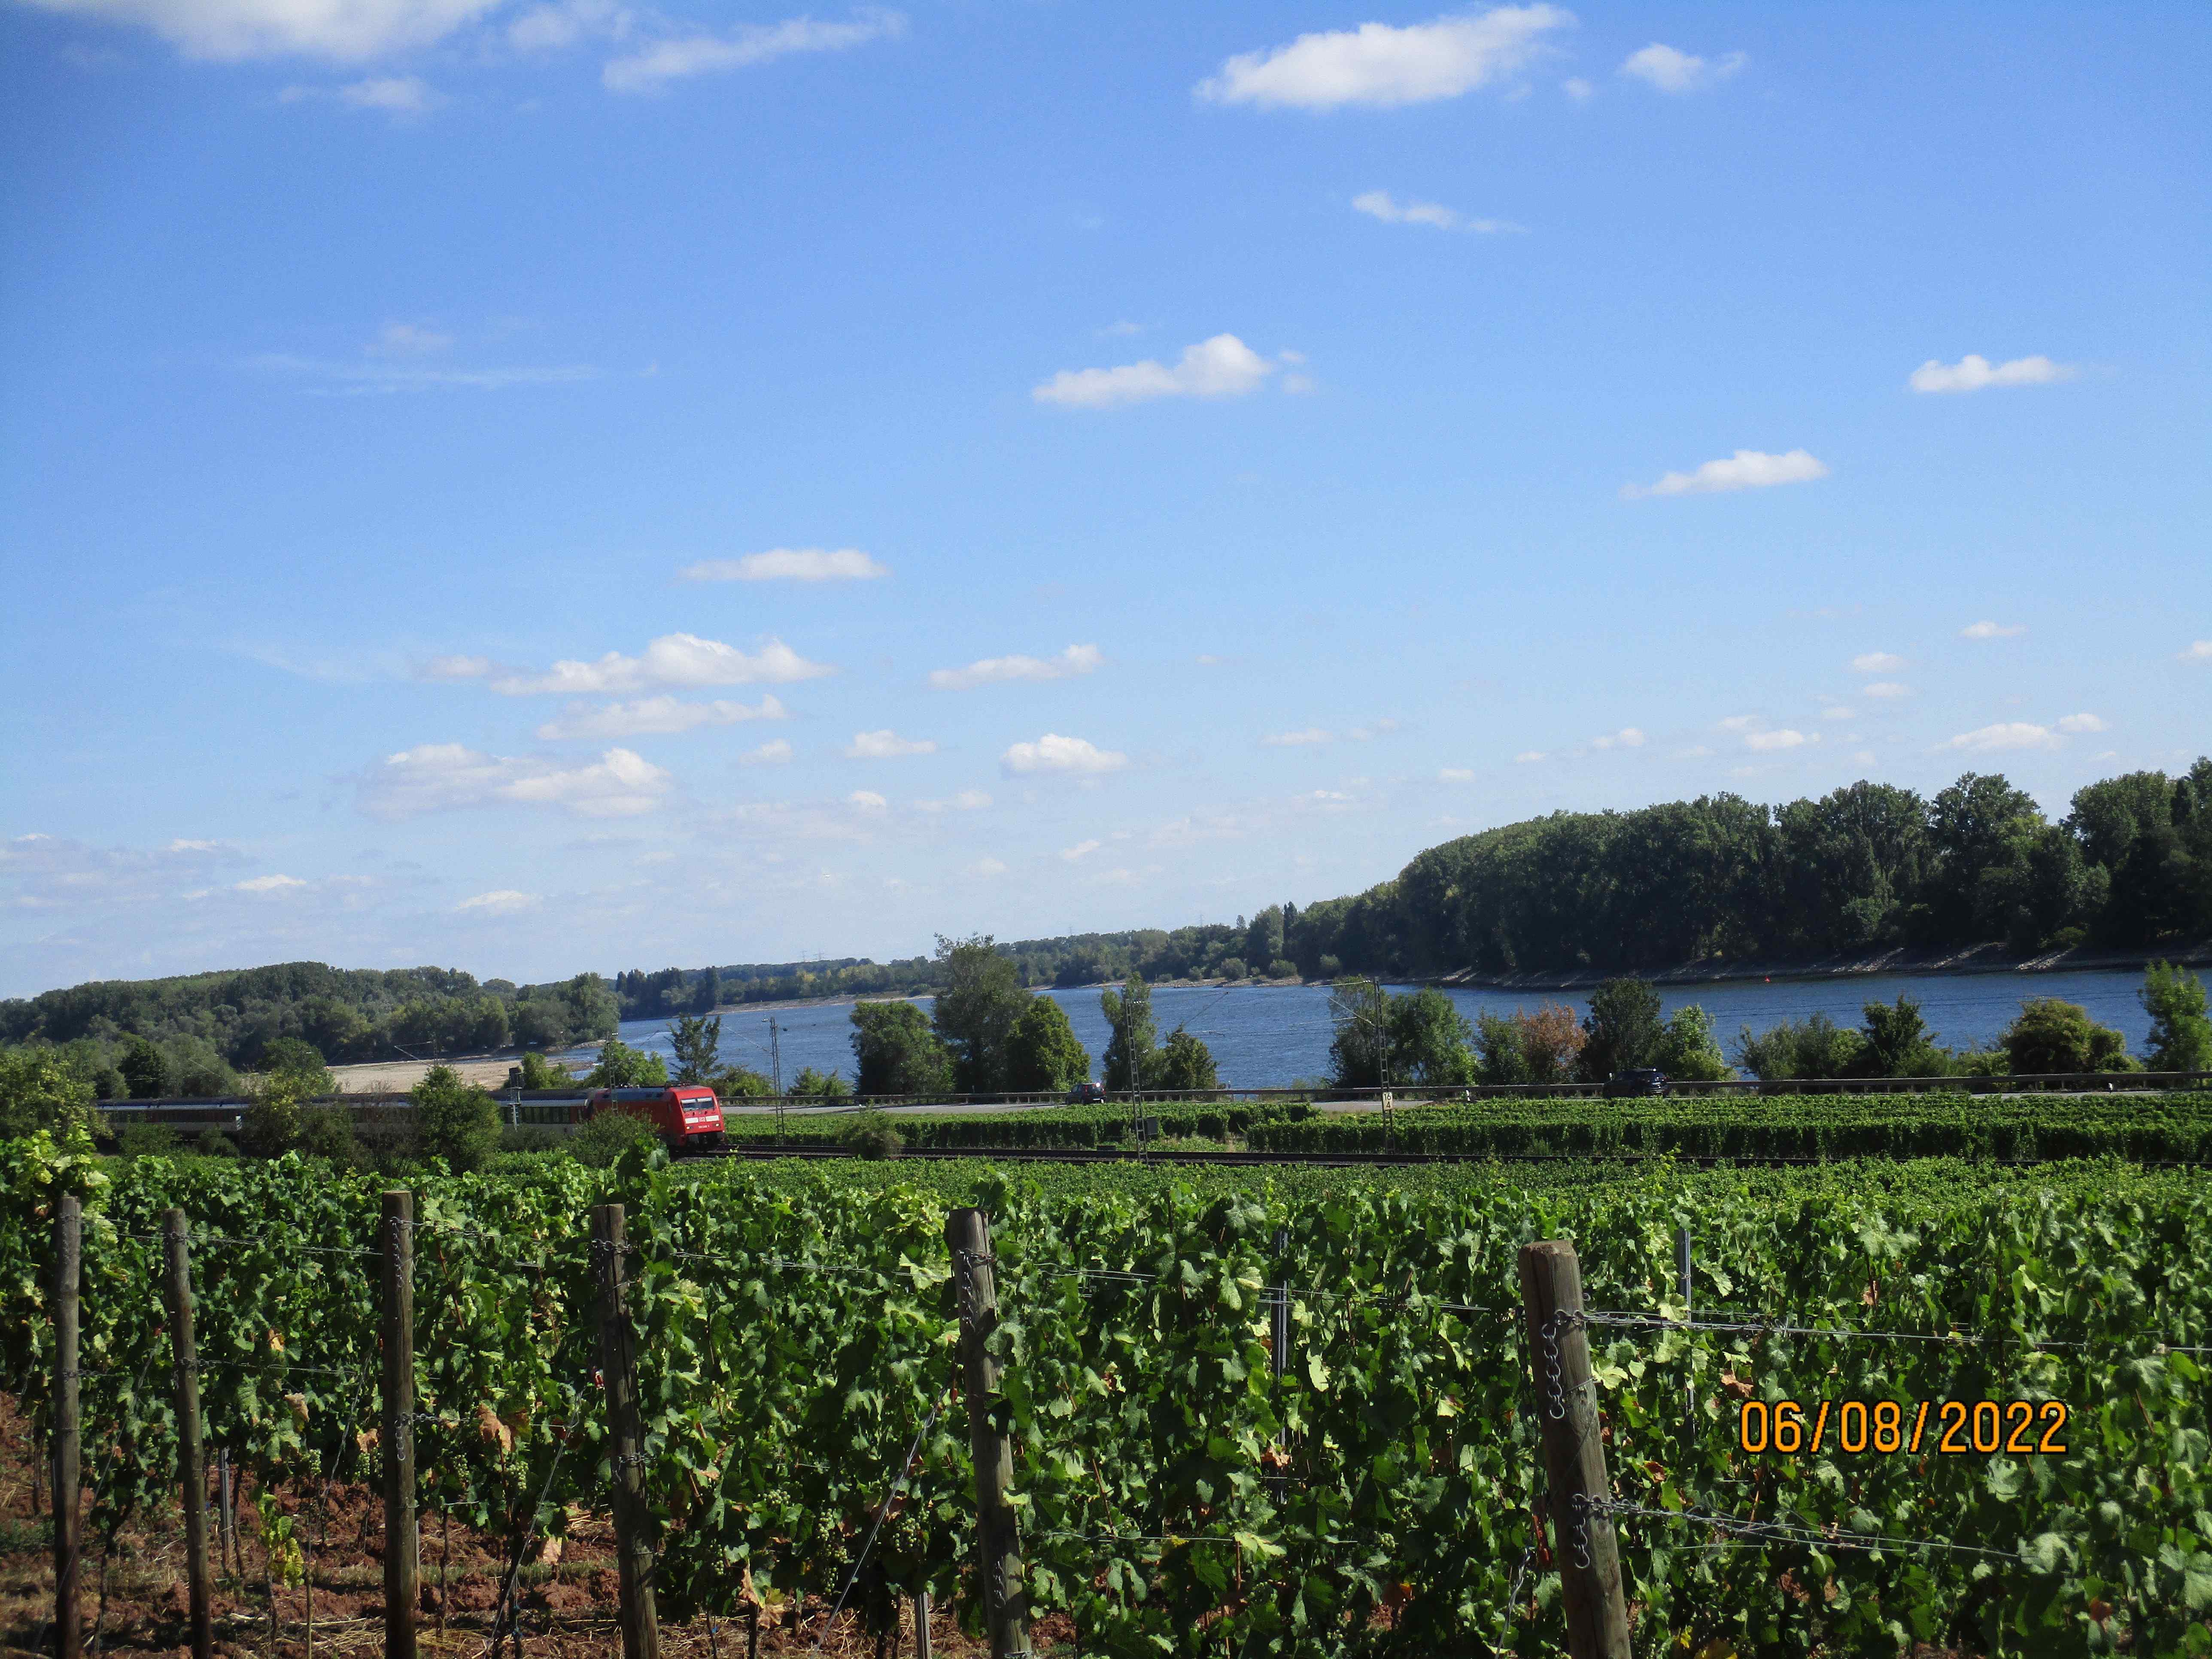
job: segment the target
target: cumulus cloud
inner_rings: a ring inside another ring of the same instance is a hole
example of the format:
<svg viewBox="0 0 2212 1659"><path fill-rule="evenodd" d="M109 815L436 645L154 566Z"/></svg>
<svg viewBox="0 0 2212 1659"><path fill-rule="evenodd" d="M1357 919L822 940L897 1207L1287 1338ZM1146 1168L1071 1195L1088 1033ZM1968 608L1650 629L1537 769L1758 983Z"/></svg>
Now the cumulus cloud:
<svg viewBox="0 0 2212 1659"><path fill-rule="evenodd" d="M507 696L623 692L662 686L697 687L798 681L834 672L831 667L806 661L774 636L763 641L758 652L750 654L727 644L684 632L658 637L636 658L611 652L594 662L561 660L542 673L518 669L492 679L492 690Z"/></svg>
<svg viewBox="0 0 2212 1659"><path fill-rule="evenodd" d="M1473 781L1476 774L1470 769L1449 767L1445 767L1439 769L1439 777L1441 781L1451 782L1464 782Z"/></svg>
<svg viewBox="0 0 2212 1659"><path fill-rule="evenodd" d="M1875 682L1862 687L1863 694L1868 696L1885 700L1898 700L1911 696L1911 687L1894 682Z"/></svg>
<svg viewBox="0 0 2212 1659"><path fill-rule="evenodd" d="M1821 718L1832 720L1841 720L1852 718L1856 711L1848 705L1828 705L1820 710Z"/></svg>
<svg viewBox="0 0 2212 1659"><path fill-rule="evenodd" d="M1265 735L1261 739L1262 744L1271 746L1291 747L1323 744L1334 740L1332 732L1316 727L1310 727L1305 729Z"/></svg>
<svg viewBox="0 0 2212 1659"><path fill-rule="evenodd" d="M772 740L739 756L739 764L776 764L789 762L793 757L793 746L787 740L779 738Z"/></svg>
<svg viewBox="0 0 2212 1659"><path fill-rule="evenodd" d="M234 884L235 891L251 894L268 894L303 888L308 884L303 880L287 874L277 873L242 880Z"/></svg>
<svg viewBox="0 0 2212 1659"><path fill-rule="evenodd" d="M1905 659L1893 653L1876 651L1860 654L1851 659L1850 666L1855 672L1864 673L1893 672L1905 666Z"/></svg>
<svg viewBox="0 0 2212 1659"><path fill-rule="evenodd" d="M857 759L883 759L934 753L939 746L933 740L903 738L889 728L876 731L858 732L843 751L845 757Z"/></svg>
<svg viewBox="0 0 2212 1659"><path fill-rule="evenodd" d="M683 580L692 581L733 581L791 580L811 582L880 579L890 574L887 568L862 550L855 549L830 550L778 548L736 558L701 561L687 566L679 574Z"/></svg>
<svg viewBox="0 0 2212 1659"><path fill-rule="evenodd" d="M1643 747L1647 741L1646 734L1639 729L1631 726L1623 728L1616 732L1595 738L1591 741L1591 746L1601 751L1617 748L1632 749Z"/></svg>
<svg viewBox="0 0 2212 1659"><path fill-rule="evenodd" d="M1576 103L1584 103L1595 95L1595 88L1589 80L1580 77L1571 77L1561 83L1562 90Z"/></svg>
<svg viewBox="0 0 2212 1659"><path fill-rule="evenodd" d="M1001 766L1010 775L1050 772L1094 775L1118 769L1127 764L1127 755L1117 751L1102 750L1086 739L1048 733L1035 742L1017 742L1001 755Z"/></svg>
<svg viewBox="0 0 2212 1659"><path fill-rule="evenodd" d="M596 763L567 763L538 757L498 757L449 744L421 745L393 754L370 767L357 781L356 806L368 817L394 822L430 812L509 805L556 807L585 817L631 816L650 811L661 804L672 785L672 775L625 748L610 748Z"/></svg>
<svg viewBox="0 0 2212 1659"><path fill-rule="evenodd" d="M1103 844L1099 839L1086 839L1061 851L1060 856L1064 861L1075 862L1099 849Z"/></svg>
<svg viewBox="0 0 2212 1659"><path fill-rule="evenodd" d="M2009 722L1991 725L1954 737L1938 747L1948 750L1995 751L2055 748L2060 741L2057 734L2043 726L2025 722Z"/></svg>
<svg viewBox="0 0 2212 1659"><path fill-rule="evenodd" d="M1514 758L1516 763L1540 763L1547 758L1545 751L1530 750L1517 753Z"/></svg>
<svg viewBox="0 0 2212 1659"><path fill-rule="evenodd" d="M2212 660L2212 640L2194 641L2179 654L2180 659L2189 661L2199 661Z"/></svg>
<svg viewBox="0 0 2212 1659"><path fill-rule="evenodd" d="M986 684L1029 681L1048 681L1089 674L1103 665L1103 653L1095 644L1073 644L1054 657L1040 658L1019 654L978 660L963 667L933 670L927 682L934 688L943 690L966 690Z"/></svg>
<svg viewBox="0 0 2212 1659"><path fill-rule="evenodd" d="M456 912L474 912L488 915L511 915L534 908L540 902L538 896L517 890L495 890L466 898L455 906Z"/></svg>
<svg viewBox="0 0 2212 1659"><path fill-rule="evenodd" d="M972 811L988 808L993 805L993 797L986 792L965 789L947 799L916 801L915 805L919 810L932 813L949 811Z"/></svg>
<svg viewBox="0 0 2212 1659"><path fill-rule="evenodd" d="M494 8L499 0L33 0L46 10L149 27L190 57L231 61L262 57L297 54L355 62L434 42Z"/></svg>
<svg viewBox="0 0 2212 1659"><path fill-rule="evenodd" d="M1620 73L1643 81L1663 93L1678 95L1706 89L1738 72L1747 60L1740 51L1712 61L1656 41L1632 54L1620 67Z"/></svg>
<svg viewBox="0 0 2212 1659"><path fill-rule="evenodd" d="M2014 637L2024 635L2027 630L2026 625L2002 625L1990 619L1973 623L1960 629L1960 637L1971 640L1985 640Z"/></svg>
<svg viewBox="0 0 2212 1659"><path fill-rule="evenodd" d="M1947 365L1931 358L1911 374L1907 384L1918 393L1961 393L1989 388L2055 383L2072 379L2077 372L2072 366L2057 363L2044 356L2026 356L1994 365L1979 355L1969 354L1954 365Z"/></svg>
<svg viewBox="0 0 2212 1659"><path fill-rule="evenodd" d="M395 77L373 77L337 88L335 94L338 101L350 107L379 111L397 115L423 114L444 100L420 76Z"/></svg>
<svg viewBox="0 0 2212 1659"><path fill-rule="evenodd" d="M851 793L847 798L848 803L855 807L866 811L881 811L888 806L887 799L880 793L867 790L857 790Z"/></svg>
<svg viewBox="0 0 2212 1659"><path fill-rule="evenodd" d="M632 93L659 90L670 81L760 64L792 54L842 51L903 34L907 20L896 11L867 9L856 12L851 22L827 23L802 16L775 24L744 26L724 34L698 34L659 40L605 64L602 82L611 90Z"/></svg>
<svg viewBox="0 0 2212 1659"><path fill-rule="evenodd" d="M1622 494L1626 499L1725 492L1814 481L1828 476L1829 469L1802 448L1780 454L1739 449L1729 458L1705 462L1692 472L1669 471L1650 487L1625 486Z"/></svg>
<svg viewBox="0 0 2212 1659"><path fill-rule="evenodd" d="M1522 228L1503 220L1468 218L1452 209L1437 204L1419 202L1397 203L1388 191L1375 189L1352 198L1353 209L1387 223L1424 225L1446 230L1465 230L1477 234L1519 232Z"/></svg>
<svg viewBox="0 0 2212 1659"><path fill-rule="evenodd" d="M605 740L645 735L676 734L704 726L729 725L755 720L787 718L787 709L772 694L753 707L726 700L689 703L667 694L654 697L597 706L580 702L571 705L562 717L540 726L536 734L543 741L583 739Z"/></svg>
<svg viewBox="0 0 2212 1659"><path fill-rule="evenodd" d="M1176 366L1170 368L1153 359L1109 368L1065 369L1031 390L1034 401L1071 408L1109 409L1167 397L1220 398L1243 396L1259 387L1277 365L1259 356L1233 334L1223 333L1187 348Z"/></svg>
<svg viewBox="0 0 2212 1659"><path fill-rule="evenodd" d="M1746 746L1754 751L1762 752L1783 751L1820 741L1818 734L1807 734L1796 730L1784 729L1748 732L1745 738Z"/></svg>
<svg viewBox="0 0 2212 1659"><path fill-rule="evenodd" d="M461 680L485 678L495 672L495 665L489 659L481 656L462 655L445 655L432 658L417 670L417 678L430 680Z"/></svg>
<svg viewBox="0 0 2212 1659"><path fill-rule="evenodd" d="M2079 735L2101 732L2108 729L2107 723L2097 715L2085 712L2068 715L2057 721L2057 728L2060 732L2069 735Z"/></svg>
<svg viewBox="0 0 2212 1659"><path fill-rule="evenodd" d="M1510 76L1531 59L1548 33L1572 25L1572 14L1552 5L1504 6L1472 15L1440 17L1429 23L1399 27L1369 21L1352 30L1308 33L1283 46L1232 57L1195 89L1199 98L1218 103L1326 110L1349 105L1389 107L1451 98Z"/></svg>

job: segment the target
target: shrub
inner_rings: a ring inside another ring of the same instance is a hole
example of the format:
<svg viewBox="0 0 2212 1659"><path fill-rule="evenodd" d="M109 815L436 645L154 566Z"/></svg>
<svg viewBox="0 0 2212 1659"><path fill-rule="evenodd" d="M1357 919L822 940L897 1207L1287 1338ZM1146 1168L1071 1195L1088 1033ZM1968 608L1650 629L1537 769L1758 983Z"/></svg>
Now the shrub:
<svg viewBox="0 0 2212 1659"><path fill-rule="evenodd" d="M0 1053L0 1138L21 1137L44 1129L60 1141L89 1131L93 1090L88 1083L72 1073L52 1048L21 1048Z"/></svg>
<svg viewBox="0 0 2212 1659"><path fill-rule="evenodd" d="M2212 1071L2212 1019L2207 1017L2207 993L2203 981L2191 969L2161 961L2148 963L2138 999L2151 1017L2149 1066L2158 1071Z"/></svg>
<svg viewBox="0 0 2212 1659"><path fill-rule="evenodd" d="M477 1170L499 1147L502 1127L497 1103L487 1092L465 1083L452 1067L441 1065L434 1066L409 1094L414 1109L416 1144L420 1156L444 1158L453 1170L464 1172Z"/></svg>
<svg viewBox="0 0 2212 1659"><path fill-rule="evenodd" d="M567 1139L568 1149L580 1162L594 1168L611 1168L632 1148L658 1145L659 1136L652 1124L640 1116L618 1110L605 1110L597 1114Z"/></svg>
<svg viewBox="0 0 2212 1659"><path fill-rule="evenodd" d="M1592 993L1590 1012L1582 1024L1587 1041L1582 1054L1582 1069L1589 1080L1601 1081L1620 1071L1651 1066L1663 1037L1659 992L1650 982L1633 977L1620 977L1605 981Z"/></svg>
<svg viewBox="0 0 2212 1659"><path fill-rule="evenodd" d="M603 1044L597 1063L582 1080L585 1086L592 1089L666 1084L669 1079L665 1064L659 1055L648 1054L622 1042L619 1038L611 1037Z"/></svg>
<svg viewBox="0 0 2212 1659"><path fill-rule="evenodd" d="M301 1110L297 1143L300 1152L346 1168L359 1167L368 1163L367 1152L355 1134L351 1110L342 1103L308 1104Z"/></svg>
<svg viewBox="0 0 2212 1659"><path fill-rule="evenodd" d="M1853 1073L1865 1041L1857 1031L1838 1026L1825 1013L1816 1012L1801 1023L1784 1019L1755 1037L1746 1025L1737 1039L1737 1065L1762 1080L1838 1079Z"/></svg>
<svg viewBox="0 0 2212 1659"><path fill-rule="evenodd" d="M1701 1006L1692 1004L1677 1010L1665 1025L1652 1061L1668 1079L1687 1081L1717 1081L1733 1077L1733 1069L1729 1066L1714 1034L1711 1019Z"/></svg>
<svg viewBox="0 0 2212 1659"><path fill-rule="evenodd" d="M855 1116L840 1133L840 1141L860 1157L881 1159L896 1158L902 1149L905 1142L890 1118L881 1112L866 1112Z"/></svg>
<svg viewBox="0 0 2212 1659"><path fill-rule="evenodd" d="M533 1051L523 1054L520 1066L522 1088L533 1091L565 1089L573 1086L574 1080L566 1067L550 1061L542 1054Z"/></svg>
<svg viewBox="0 0 2212 1659"><path fill-rule="evenodd" d="M1266 970L1268 977L1274 979L1295 979L1299 975L1295 963L1286 959L1277 958L1269 962Z"/></svg>
<svg viewBox="0 0 2212 1659"><path fill-rule="evenodd" d="M834 1073L823 1073L810 1066L803 1069L793 1084L791 1092L794 1097L814 1098L828 1103L850 1098L851 1091L840 1074Z"/></svg>
<svg viewBox="0 0 2212 1659"><path fill-rule="evenodd" d="M242 1129L246 1149L258 1157L276 1158L300 1145L307 1089L302 1079L295 1074L276 1073L259 1078L244 1116Z"/></svg>
<svg viewBox="0 0 2212 1659"><path fill-rule="evenodd" d="M1220 1087L1215 1060L1203 1041L1178 1024L1161 1049L1157 1087L1171 1091L1209 1091Z"/></svg>
<svg viewBox="0 0 2212 1659"><path fill-rule="evenodd" d="M2126 1053L2125 1038L2118 1030L2094 1023L2084 1007L2054 998L2025 1000L2020 1015L1999 1040L2015 1073L2111 1072L2136 1068Z"/></svg>
<svg viewBox="0 0 2212 1659"><path fill-rule="evenodd" d="M124 1124L115 1133L117 1155L125 1158L178 1156L180 1150L180 1139L172 1125L156 1123L136 1122Z"/></svg>
<svg viewBox="0 0 2212 1659"><path fill-rule="evenodd" d="M1091 1057L1074 1033L1065 1010L1052 997L1037 996L1024 1010L1012 1027L1007 1043L1007 1086L1014 1091L1062 1091L1091 1078Z"/></svg>

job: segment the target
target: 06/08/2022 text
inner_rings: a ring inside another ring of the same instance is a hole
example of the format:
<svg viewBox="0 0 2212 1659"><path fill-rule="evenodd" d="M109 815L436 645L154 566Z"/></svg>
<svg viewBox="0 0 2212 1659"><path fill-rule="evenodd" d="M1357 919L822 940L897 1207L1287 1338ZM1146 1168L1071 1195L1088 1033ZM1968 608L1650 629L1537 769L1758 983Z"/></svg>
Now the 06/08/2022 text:
<svg viewBox="0 0 2212 1659"><path fill-rule="evenodd" d="M1815 1455L1829 1446L1848 1454L1917 1454L1924 1449L1944 1455L2063 1455L2068 1449L2062 1437L2069 1414L2069 1406L2059 1401L1947 1400L1906 1402L1850 1399L1802 1403L1787 1399L1777 1402L1745 1401L1738 1412L1738 1449L1750 1455Z"/></svg>

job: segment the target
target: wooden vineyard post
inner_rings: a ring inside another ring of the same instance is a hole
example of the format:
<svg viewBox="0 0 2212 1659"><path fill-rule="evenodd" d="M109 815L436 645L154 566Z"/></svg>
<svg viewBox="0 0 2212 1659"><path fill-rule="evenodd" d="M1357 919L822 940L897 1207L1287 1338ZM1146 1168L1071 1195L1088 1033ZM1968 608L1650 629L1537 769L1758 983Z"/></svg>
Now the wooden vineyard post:
<svg viewBox="0 0 2212 1659"><path fill-rule="evenodd" d="M641 1429L631 1327L623 1305L625 1213L622 1205L603 1205L592 1210L592 1249L599 1288L600 1368L605 1384L613 1488L613 1518L617 1540L621 1626L624 1659L659 1659L657 1612L653 1583L653 1553L644 1493Z"/></svg>
<svg viewBox="0 0 2212 1659"><path fill-rule="evenodd" d="M382 1198L381 1395L386 1449L384 1475L385 1533L383 1566L386 1659L416 1659L418 1547L414 1432L412 1193L389 1189Z"/></svg>
<svg viewBox="0 0 2212 1659"><path fill-rule="evenodd" d="M58 1200L54 1232L53 1316L55 1331L52 1488L56 1592L56 1650L58 1659L81 1659L82 1625L78 1591L81 1558L79 1370L79 1305L81 1265L81 1205L76 1194L62 1194Z"/></svg>
<svg viewBox="0 0 2212 1659"><path fill-rule="evenodd" d="M1012 1479L1012 1450L993 1419L1000 1369L988 1346L997 1323L995 1282L987 1217L979 1208L958 1208L950 1213L945 1229L958 1291L963 1369L962 1387L967 1401L976 1491L978 1569L993 1659L1030 1655L1029 1613L1016 1517L1006 1495Z"/></svg>
<svg viewBox="0 0 2212 1659"><path fill-rule="evenodd" d="M212 1637L207 1534L208 1499L200 1409L186 1214L180 1207L164 1211L165 1288L173 1349L174 1405L179 1444L179 1475L184 1515L190 1640L193 1659L212 1659Z"/></svg>
<svg viewBox="0 0 2212 1659"><path fill-rule="evenodd" d="M916 1591L913 1603L915 1627L914 1659L933 1659L930 1620L932 1609L932 1599L927 1588Z"/></svg>
<svg viewBox="0 0 2212 1659"><path fill-rule="evenodd" d="M1631 1651L1616 1535L1605 1506L1611 1496L1585 1335L1578 1261L1571 1243L1556 1240L1528 1244L1519 1251L1519 1267L1545 1461L1553 1560L1559 1565L1571 1659L1628 1659Z"/></svg>

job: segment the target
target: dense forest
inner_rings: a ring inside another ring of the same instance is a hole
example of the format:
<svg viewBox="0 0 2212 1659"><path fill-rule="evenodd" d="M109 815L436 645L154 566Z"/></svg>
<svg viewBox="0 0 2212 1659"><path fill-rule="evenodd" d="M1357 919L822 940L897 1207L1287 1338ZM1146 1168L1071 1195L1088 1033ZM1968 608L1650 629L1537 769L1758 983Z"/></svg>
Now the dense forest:
<svg viewBox="0 0 2212 1659"><path fill-rule="evenodd" d="M1150 980L1632 972L1729 963L1803 963L1902 947L1935 952L1990 943L2022 957L2084 945L2169 954L2212 937L2212 759L2201 759L2183 775L2141 771L2085 786L2057 823L2001 775L1966 775L1933 797L1867 781L1773 808L1726 794L1620 812L1553 814L1450 841L1420 853L1395 878L1356 896L1269 907L1237 922L997 943L1024 986L1078 986L1142 975ZM610 1035L617 1018L659 1019L754 1001L935 992L944 974L943 952L884 963L856 958L580 975L558 984L521 986L448 969L345 970L307 963L149 981L102 981L0 1003L0 1042L85 1042L107 1054L126 1036L162 1043L176 1070L207 1081L212 1066L253 1067L271 1041L302 1040L331 1062L520 1048L552 1048Z"/></svg>

